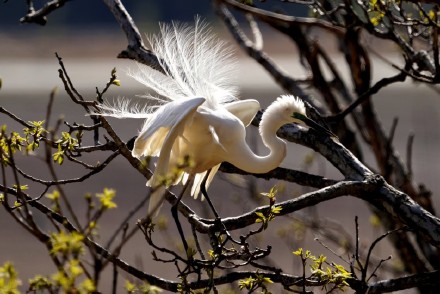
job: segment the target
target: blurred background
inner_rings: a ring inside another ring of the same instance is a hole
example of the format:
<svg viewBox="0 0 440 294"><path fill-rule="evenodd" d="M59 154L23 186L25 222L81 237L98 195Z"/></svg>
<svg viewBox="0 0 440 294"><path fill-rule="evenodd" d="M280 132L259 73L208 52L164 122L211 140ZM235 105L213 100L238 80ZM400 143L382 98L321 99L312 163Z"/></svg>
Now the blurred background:
<svg viewBox="0 0 440 294"><path fill-rule="evenodd" d="M3 83L0 93L0 105L27 121L44 119L51 89L58 88L53 111L53 121L62 115L66 121L90 124L90 119L84 116L83 109L72 103L64 91L57 71L59 66L54 54L56 52L62 57L75 87L88 101L96 98L95 86L103 90L113 68L117 69L121 87L111 87L105 98L130 97L145 93L148 89L126 77L125 70L135 67L134 61L117 59L117 54L126 47L127 42L123 33L104 4L99 1L78 0L66 2L65 7L53 13L44 27L33 24L20 24L19 19L26 14L25 1L11 0L0 3L0 77ZM424 184L433 191L433 201L438 211L440 203L437 197L440 190L438 175L440 160L438 153L440 145L438 88L430 88L408 81L385 88L373 98L385 130L389 130L393 119L398 116L399 122L394 141L404 160L409 133L415 133L412 161L415 180ZM349 197L342 197L274 221L272 231L254 242L260 246L273 245L273 259L288 272L298 272L300 263L289 253L299 247L310 248L315 255L324 254L343 263L313 239L322 237L316 230L304 230L306 220L323 221L337 230L343 230L353 237L355 230L354 217L359 215L361 244L365 247L382 234L368 208L362 201ZM100 193L104 187L116 189L118 209L110 212L100 221L100 240L104 242L127 214L145 195L145 179L131 168L123 158L118 158L100 174L84 182L67 187L68 194L79 215L85 211L84 193ZM216 17L209 1L132 1L123 2L142 33L147 35L157 31L159 21L177 20L191 22L197 13L213 25L218 36L236 46L225 28ZM55 270L47 255L46 248L19 226L4 211L0 209L0 265L8 260L13 261L24 283L37 274L52 274ZM222 216L238 215L263 203L265 199L248 202L251 193L267 192L275 183L283 191L277 200L282 201L307 192L307 188L285 183L258 181L253 178L219 174L209 193ZM236 48L238 68L236 81L241 90L241 98L257 98L264 107L283 92L262 68ZM296 78L307 78L307 73L301 66L296 48L283 36L267 27L261 27L265 40L264 50L286 71ZM174 266L152 262L151 251L139 233L123 250L121 257L150 273L176 280ZM340 174L320 156L300 146L291 146L283 166L340 180ZM142 122L133 120L111 120L112 125L123 140L127 140L134 136L140 128ZM19 157L19 163L27 173L37 175L44 179L48 174L39 158ZM373 56L374 81L394 73L391 67ZM344 64L342 56L337 53L336 41L324 35L319 35L338 65ZM176 241L175 224L169 219L169 230L159 235L159 242L169 245ZM262 146L256 128L250 128L248 140L259 154L266 154L267 150ZM73 167L59 169L59 177L79 177L85 170ZM381 43L380 52L398 64L400 56L388 45ZM206 204L186 198L184 202L206 216ZM384 240L375 252L380 259L393 254ZM9 130L22 130L4 115L0 115L0 125L7 124ZM36 196L41 192L41 187L36 187L30 182L23 181ZM308 12L293 5L288 7L297 15L304 15ZM40 216L42 228L50 229L51 225L44 216ZM370 154L365 153L365 162L370 166L376 166ZM91 164L106 157L89 156L88 160ZM398 262L392 259L388 264L399 268ZM132 227L141 214L134 216L130 223ZM344 78L350 82L346 69L342 67ZM165 216L169 215L169 206L165 205L163 209ZM275 10L277 4L273 2L265 4ZM84 140L92 145L92 137ZM44 1L35 1L37 8ZM336 245L328 243L331 248L338 249Z"/></svg>

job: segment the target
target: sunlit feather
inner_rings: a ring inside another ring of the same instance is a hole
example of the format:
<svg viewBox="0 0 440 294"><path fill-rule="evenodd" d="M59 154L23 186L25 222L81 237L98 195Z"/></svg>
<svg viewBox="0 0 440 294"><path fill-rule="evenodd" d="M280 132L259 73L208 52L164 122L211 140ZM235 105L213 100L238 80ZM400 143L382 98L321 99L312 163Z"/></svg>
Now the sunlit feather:
<svg viewBox="0 0 440 294"><path fill-rule="evenodd" d="M286 156L286 143L275 135L279 127L287 123L305 124L298 117L306 118L305 106L301 100L292 96L281 96L271 105L263 115L260 127L260 133L264 144L271 150L267 156L257 156L247 144L245 127L250 124L260 107L257 100L236 100L237 91L232 82L234 78L233 74L234 62L231 56L231 50L226 47L224 43L215 38L203 22L197 19L194 27L173 23L169 25L161 25L159 34L150 38L151 50L160 60L164 73L140 64L136 71L130 71L129 75L146 86L154 93L143 96L148 102L144 107L124 100L117 100L113 105L106 103L99 106L101 114L120 118L129 117L146 119L134 144L133 157L158 156L154 174L146 184L158 189L151 196L149 211L161 204L164 189L162 179L175 169L176 165L185 158L189 158L191 164L184 168L184 173L178 174L172 184L185 183L191 178L194 182L190 193L197 198L204 178L210 170L206 183L206 189L211 182L221 163L227 161L248 172L265 173L277 167Z"/></svg>
<svg viewBox="0 0 440 294"><path fill-rule="evenodd" d="M205 106L214 110L219 104L236 100L237 89L233 82L235 63L231 55L232 51L228 48L224 42L215 37L205 23L196 18L195 26L191 27L183 24L173 23L171 25L161 24L160 33L149 38L151 50L158 58L165 74L139 63L137 70L128 72L131 77L150 88L165 99L176 100L191 97L202 97L206 99Z"/></svg>

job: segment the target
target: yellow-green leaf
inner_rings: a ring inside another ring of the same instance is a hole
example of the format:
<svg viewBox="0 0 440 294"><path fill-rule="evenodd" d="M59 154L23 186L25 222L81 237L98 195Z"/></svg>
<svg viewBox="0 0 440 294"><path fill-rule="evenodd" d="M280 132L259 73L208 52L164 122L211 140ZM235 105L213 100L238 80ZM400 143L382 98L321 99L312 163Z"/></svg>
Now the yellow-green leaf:
<svg viewBox="0 0 440 294"><path fill-rule="evenodd" d="M113 189L104 188L103 193L97 193L96 195L100 202L102 206L102 208L107 209L117 208L117 204L114 201L113 203L113 199L116 195L116 191Z"/></svg>
<svg viewBox="0 0 440 294"><path fill-rule="evenodd" d="M117 86L121 86L121 84L120 80L116 79L112 81L112 84Z"/></svg>
<svg viewBox="0 0 440 294"><path fill-rule="evenodd" d="M137 289L136 285L127 280L125 282L125 290L129 293L134 293Z"/></svg>
<svg viewBox="0 0 440 294"><path fill-rule="evenodd" d="M45 197L53 201L58 201L60 197L60 192L58 190L54 190L52 193L48 193L44 196L47 196Z"/></svg>
<svg viewBox="0 0 440 294"><path fill-rule="evenodd" d="M304 249L300 248L297 250L292 252L293 254L298 256L302 256L303 252L303 250Z"/></svg>

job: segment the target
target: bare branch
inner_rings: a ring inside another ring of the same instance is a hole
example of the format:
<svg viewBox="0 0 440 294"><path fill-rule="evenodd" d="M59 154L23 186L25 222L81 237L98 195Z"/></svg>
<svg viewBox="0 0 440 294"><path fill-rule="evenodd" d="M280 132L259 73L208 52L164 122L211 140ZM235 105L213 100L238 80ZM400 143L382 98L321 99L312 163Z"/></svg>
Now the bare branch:
<svg viewBox="0 0 440 294"><path fill-rule="evenodd" d="M67 0L54 0L47 2L42 8L36 11L34 10L33 5L30 5L28 14L20 19L21 24L22 23L35 23L41 25L45 25L47 22L47 15L48 15L54 11L64 6L64 4L69 1Z"/></svg>
<svg viewBox="0 0 440 294"><path fill-rule="evenodd" d="M388 78L383 78L377 82L365 92L358 96L358 98L343 111L335 115L328 117L329 120L334 121L341 121L346 115L350 114L353 110L371 97L371 95L375 94L385 87L391 84L398 82L403 82L406 78L407 74L405 72L401 72L396 75Z"/></svg>
<svg viewBox="0 0 440 294"><path fill-rule="evenodd" d="M282 26L286 28L291 26L302 25L306 26L311 27L321 28L329 32L334 33L338 35L343 35L344 29L336 26L331 23L324 20L313 18L309 18L289 16L268 11L240 3L236 1L230 0L216 0L216 2L221 2L228 6L232 7L236 9L245 13L249 13L261 20L269 24L278 26Z"/></svg>
<svg viewBox="0 0 440 294"><path fill-rule="evenodd" d="M421 273L399 278L387 280L380 281L370 284L366 287L367 293L371 294L386 293L418 287L425 286L429 287L432 289L438 288L440 276L440 271L436 269L436 271Z"/></svg>
<svg viewBox="0 0 440 294"><path fill-rule="evenodd" d="M243 175L251 175L257 178L260 178L268 180L272 179L276 179L299 184L299 185L318 188L322 188L337 183L336 180L329 179L319 176L310 174L303 172L280 167L273 170L265 174L254 174L243 171L232 165L224 161L220 168L221 171L227 173L231 173Z"/></svg>
<svg viewBox="0 0 440 294"><path fill-rule="evenodd" d="M133 59L144 64L148 65L153 68L163 72L163 70L156 56L149 50L145 47L138 29L133 20L126 10L124 6L120 0L102 0L114 16L116 20L125 34L128 42L128 47L117 56L120 58L126 58Z"/></svg>

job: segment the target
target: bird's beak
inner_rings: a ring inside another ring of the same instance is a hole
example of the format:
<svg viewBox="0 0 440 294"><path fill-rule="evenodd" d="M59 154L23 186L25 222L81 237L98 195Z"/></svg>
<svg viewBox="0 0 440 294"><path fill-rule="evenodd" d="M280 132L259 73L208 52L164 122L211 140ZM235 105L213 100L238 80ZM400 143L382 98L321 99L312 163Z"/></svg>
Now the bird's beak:
<svg viewBox="0 0 440 294"><path fill-rule="evenodd" d="M311 119L302 114L295 112L291 117L299 120L303 122L309 127L313 128L316 131L322 134L337 138L337 136L328 129L320 125Z"/></svg>

